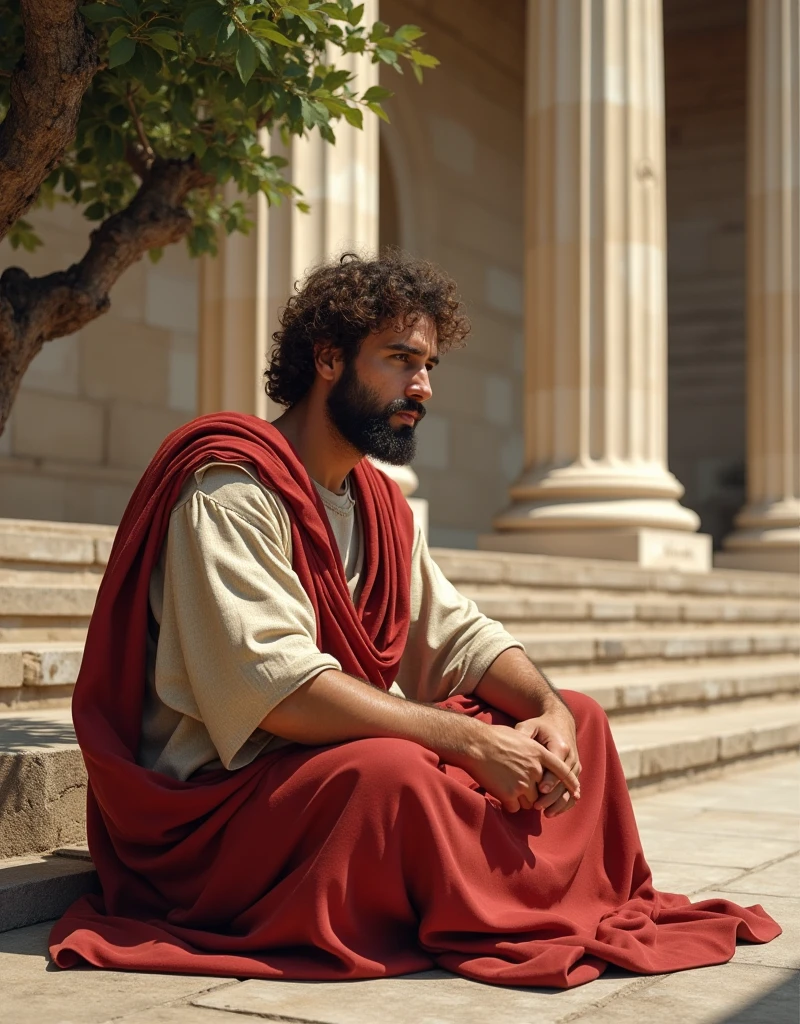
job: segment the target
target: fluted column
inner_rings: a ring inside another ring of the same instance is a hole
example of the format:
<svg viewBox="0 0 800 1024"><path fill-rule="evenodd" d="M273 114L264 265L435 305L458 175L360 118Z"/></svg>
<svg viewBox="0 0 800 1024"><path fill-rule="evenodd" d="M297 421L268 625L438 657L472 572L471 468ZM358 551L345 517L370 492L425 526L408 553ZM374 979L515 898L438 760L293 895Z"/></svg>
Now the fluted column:
<svg viewBox="0 0 800 1024"><path fill-rule="evenodd" d="M495 520L495 534L481 540L487 548L622 559L701 570L710 566L710 539L696 535L698 515L677 503L684 490L666 465L666 242L662 11L660 0L529 0L527 34L525 248L525 471L510 491L512 505Z"/></svg>
<svg viewBox="0 0 800 1024"><path fill-rule="evenodd" d="M266 199L260 195L249 201L249 216L255 225L248 235L220 235L217 257L205 257L201 260L200 281L198 408L201 413L225 410L249 413L268 418L272 409L264 390L263 374L268 346L267 304L269 273L268 217ZM228 197L231 201L239 197L234 188L228 185Z"/></svg>
<svg viewBox="0 0 800 1024"><path fill-rule="evenodd" d="M721 566L797 572L800 567L800 295L800 0L750 0L748 25L749 53L747 228L748 262L747 285L747 503L736 519L736 530L724 541L725 551L716 559Z"/></svg>

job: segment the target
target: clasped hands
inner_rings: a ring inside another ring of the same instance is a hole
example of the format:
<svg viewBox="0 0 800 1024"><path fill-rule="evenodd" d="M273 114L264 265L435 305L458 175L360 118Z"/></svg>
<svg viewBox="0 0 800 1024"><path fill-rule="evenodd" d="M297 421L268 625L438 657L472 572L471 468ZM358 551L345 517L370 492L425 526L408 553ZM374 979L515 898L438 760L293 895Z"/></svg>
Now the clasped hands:
<svg viewBox="0 0 800 1024"><path fill-rule="evenodd" d="M580 797L579 775L581 770L578 754L574 719L565 705L554 701L540 716L519 722L515 728L493 725L481 730L481 741L468 769L481 786L498 799L506 811L513 812L534 807L549 818L559 815L572 808Z"/></svg>

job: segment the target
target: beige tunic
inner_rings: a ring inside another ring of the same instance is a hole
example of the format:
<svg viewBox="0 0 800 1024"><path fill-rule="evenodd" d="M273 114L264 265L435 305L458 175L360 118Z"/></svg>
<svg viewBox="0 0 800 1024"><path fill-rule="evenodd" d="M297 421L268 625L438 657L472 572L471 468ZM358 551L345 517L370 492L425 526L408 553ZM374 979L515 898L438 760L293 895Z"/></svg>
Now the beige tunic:
<svg viewBox="0 0 800 1024"><path fill-rule="evenodd" d="M251 466L214 463L200 468L187 483L173 511L162 555L150 581L150 626L148 648L148 679L138 763L179 779L213 767L238 768L286 742L257 726L283 698L327 669L342 669L337 660L317 647L315 615L310 601L293 570L290 519L281 498L261 484ZM522 646L450 584L430 557L424 535L416 528L411 569L411 625L393 693L428 703L473 690L493 661L505 649ZM317 485L339 548L351 596L357 598L363 569L363 547L357 509L349 491L340 496Z"/></svg>

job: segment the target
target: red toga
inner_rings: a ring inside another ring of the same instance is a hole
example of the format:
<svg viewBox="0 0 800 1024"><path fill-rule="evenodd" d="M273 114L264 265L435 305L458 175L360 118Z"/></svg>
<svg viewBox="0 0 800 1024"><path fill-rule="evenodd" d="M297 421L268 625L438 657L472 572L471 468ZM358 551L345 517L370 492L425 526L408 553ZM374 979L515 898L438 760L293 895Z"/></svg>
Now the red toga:
<svg viewBox="0 0 800 1024"><path fill-rule="evenodd" d="M583 771L580 803L570 812L549 820L535 810L506 814L464 771L438 763L437 755L409 740L373 738L319 748L292 746L270 753L235 771L214 770L183 782L137 765L144 693L149 580L166 534L170 511L188 474L212 459L248 462L285 503L291 519L294 569L314 606L319 647L339 659L344 671L388 690L403 652L409 624L410 512L397 487L365 460L352 472L365 542L365 584L354 606L321 500L294 450L273 426L254 418L226 413L202 418L173 433L163 444L134 493L120 526L92 619L73 705L76 730L90 776L86 828L103 895L82 897L53 928L50 939L52 959L63 968L85 961L106 968L268 978L341 980L402 974L438 966L484 982L569 987L594 979L610 964L647 974L725 962L733 955L737 938L766 943L781 931L764 910L715 899L692 905L686 897L655 892L640 842L625 780L603 711L591 698L575 693L563 694L576 718ZM456 697L444 706L494 723L513 724L505 715L470 698Z"/></svg>

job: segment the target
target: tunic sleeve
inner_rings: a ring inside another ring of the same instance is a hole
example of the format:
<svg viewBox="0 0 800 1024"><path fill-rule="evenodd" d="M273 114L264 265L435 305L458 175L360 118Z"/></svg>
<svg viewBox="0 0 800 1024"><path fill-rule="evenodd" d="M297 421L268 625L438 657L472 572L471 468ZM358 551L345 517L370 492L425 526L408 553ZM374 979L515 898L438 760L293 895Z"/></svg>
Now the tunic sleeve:
<svg viewBox="0 0 800 1024"><path fill-rule="evenodd" d="M396 681L406 697L425 702L441 701L452 695L471 693L494 660L505 650L512 648L525 649L498 622L482 614L474 602L463 595L449 582L431 556L421 529L417 529L412 557L411 578L411 623L408 640Z"/></svg>
<svg viewBox="0 0 800 1024"><path fill-rule="evenodd" d="M164 561L164 598L155 668L156 688L163 703L203 723L225 768L238 767L238 755L265 716L286 696L326 669L341 669L339 661L317 649L314 610L291 565L291 539L287 514L279 498L242 474L238 481L230 471L213 469L205 473L201 484L171 515ZM270 734L261 733L259 747Z"/></svg>

